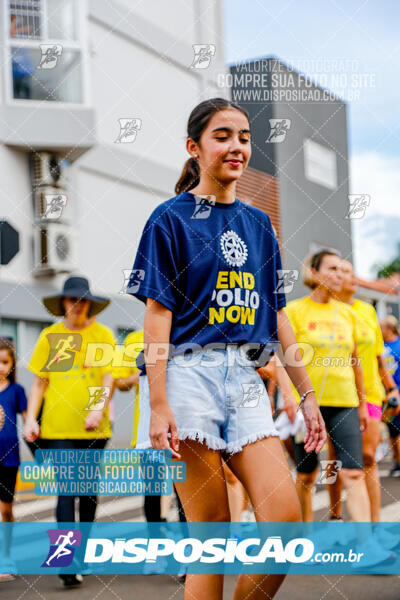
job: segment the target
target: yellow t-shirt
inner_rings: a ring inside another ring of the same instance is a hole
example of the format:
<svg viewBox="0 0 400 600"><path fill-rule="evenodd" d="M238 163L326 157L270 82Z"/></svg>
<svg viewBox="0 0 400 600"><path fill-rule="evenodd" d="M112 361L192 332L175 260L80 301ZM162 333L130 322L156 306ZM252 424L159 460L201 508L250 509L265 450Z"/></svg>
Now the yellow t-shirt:
<svg viewBox="0 0 400 600"><path fill-rule="evenodd" d="M367 402L381 406L385 396L385 391L380 378L377 357L383 353L384 349L384 343L380 327L374 307L369 303L356 299L351 307L356 315L356 330L357 352L360 359Z"/></svg>
<svg viewBox="0 0 400 600"><path fill-rule="evenodd" d="M106 438L111 437L111 428L108 405L106 406L101 423L96 430L86 431L84 424L93 404L101 400L103 375L112 371L112 361L116 342L112 330L94 320L82 330L68 330L61 321L46 328L41 332L27 368L36 375L49 381L46 391L41 422L41 437L47 439L83 439ZM105 366L92 366L96 362Z"/></svg>
<svg viewBox="0 0 400 600"><path fill-rule="evenodd" d="M124 361L132 360L132 366L117 367L113 369L113 374L114 378L125 378L135 374L138 370L136 363L136 359L139 354L144 348L144 333L144 330L134 331L128 334L124 341L125 353ZM140 413L139 408L139 386L136 386L134 405L132 438L130 446L135 447L137 442L137 433ZM131 344L132 347L128 349Z"/></svg>
<svg viewBox="0 0 400 600"><path fill-rule="evenodd" d="M353 407L359 404L352 364L352 353L355 347L355 314L349 305L333 300L326 303L316 303L308 296L290 302L284 309L291 323L302 354L304 362L318 401L321 406L343 407Z"/></svg>

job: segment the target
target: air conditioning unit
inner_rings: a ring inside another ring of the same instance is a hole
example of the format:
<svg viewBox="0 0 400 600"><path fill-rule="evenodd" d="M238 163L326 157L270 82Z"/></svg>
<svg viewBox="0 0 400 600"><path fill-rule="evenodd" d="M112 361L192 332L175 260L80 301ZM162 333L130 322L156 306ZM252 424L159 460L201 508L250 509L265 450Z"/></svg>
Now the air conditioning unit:
<svg viewBox="0 0 400 600"><path fill-rule="evenodd" d="M65 189L51 186L41 186L33 190L34 204L34 217L37 222L62 222L64 223L70 220L69 217L70 213L69 198Z"/></svg>
<svg viewBox="0 0 400 600"><path fill-rule="evenodd" d="M36 276L47 275L53 275L57 273L68 273L73 271L73 267L74 245L75 241L71 229L68 225L56 223L46 223L42 225L35 225L34 230L33 247L34 267L33 271Z"/></svg>
<svg viewBox="0 0 400 600"><path fill-rule="evenodd" d="M69 162L61 159L57 154L43 151L37 151L39 152L34 152L30 155L31 167L31 173L32 187L34 188L45 185L61 187L67 189L68 185L67 178L67 173Z"/></svg>

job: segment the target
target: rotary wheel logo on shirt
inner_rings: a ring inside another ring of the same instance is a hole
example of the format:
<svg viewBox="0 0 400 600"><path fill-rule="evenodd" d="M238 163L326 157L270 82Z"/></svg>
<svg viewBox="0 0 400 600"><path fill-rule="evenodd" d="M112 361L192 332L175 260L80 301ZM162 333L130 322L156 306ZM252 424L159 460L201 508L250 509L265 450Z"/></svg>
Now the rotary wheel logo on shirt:
<svg viewBox="0 0 400 600"><path fill-rule="evenodd" d="M237 233L232 230L229 230L221 235L220 243L224 258L228 264L233 267L241 267L246 262L248 253L247 246L243 240L239 237Z"/></svg>

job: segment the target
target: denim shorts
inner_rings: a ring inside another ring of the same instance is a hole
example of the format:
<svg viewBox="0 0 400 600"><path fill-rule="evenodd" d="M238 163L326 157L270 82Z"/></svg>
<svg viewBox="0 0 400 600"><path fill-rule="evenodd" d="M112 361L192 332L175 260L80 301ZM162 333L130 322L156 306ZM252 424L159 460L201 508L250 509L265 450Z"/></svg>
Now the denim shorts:
<svg viewBox="0 0 400 600"><path fill-rule="evenodd" d="M167 362L166 385L167 398L175 418L180 440L190 439L205 443L208 448L227 452L231 454L241 451L244 445L266 437L279 435L274 426L270 401L264 384L253 363L246 358L236 344L229 344L223 349L203 349L193 352L188 361L182 356L176 356ZM139 403L140 415L136 448L151 448L149 436L150 411L148 377L141 374L139 381Z"/></svg>

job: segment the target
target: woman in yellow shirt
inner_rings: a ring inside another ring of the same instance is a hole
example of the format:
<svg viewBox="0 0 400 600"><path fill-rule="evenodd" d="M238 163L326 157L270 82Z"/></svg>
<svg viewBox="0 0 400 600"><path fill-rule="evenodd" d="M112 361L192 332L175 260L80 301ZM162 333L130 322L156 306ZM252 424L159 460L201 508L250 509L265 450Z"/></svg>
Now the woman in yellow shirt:
<svg viewBox="0 0 400 600"><path fill-rule="evenodd" d="M362 371L367 405L369 416L369 426L362 436L363 461L371 510L371 521L380 522L381 493L378 467L375 458L380 438L380 424L382 417L382 405L386 395L399 397L399 392L383 358L384 344L381 330L374 307L368 303L353 297L358 287L352 264L346 260L342 260L341 264L342 280L342 287L339 296L340 300L351 306L356 316L356 333L357 349ZM341 518L341 483L338 479L334 484L329 486L331 518ZM334 459L334 449L329 443L329 458Z"/></svg>
<svg viewBox="0 0 400 600"><path fill-rule="evenodd" d="M134 402L131 446L135 449L137 441L137 433L140 413L139 408L139 379L140 371L136 364L136 359L144 347L143 329L130 332L126 337L124 341L124 348L128 350L127 355L132 362L132 366L116 367L112 370L115 380L115 387L121 391L126 392L134 388L135 392Z"/></svg>
<svg viewBox="0 0 400 600"><path fill-rule="evenodd" d="M27 368L35 375L30 392L24 434L27 442L34 442L40 435L44 447L51 449L103 449L111 435L111 427L108 404L113 390L112 360L115 347L115 340L112 331L93 318L107 307L111 300L92 295L86 277L69 277L61 293L44 298L44 304L50 313L63 319L42 330ZM75 522L75 496L58 496L56 516L58 522ZM92 522L95 516L97 496L79 496L79 521ZM78 585L83 581L80 574L59 575L66 587ZM103 366L95 366L97 348L102 348ZM40 427L36 419L45 395L45 400Z"/></svg>
<svg viewBox="0 0 400 600"><path fill-rule="evenodd" d="M341 259L333 250L323 250L314 254L305 264L303 270L303 282L312 289L310 295L290 302L285 309L293 328L299 346L303 352L303 359L318 401L328 434L335 449L340 468L339 476L347 492L347 502L349 512L353 521L370 521L370 507L363 469L361 430L366 430L368 417L364 394L361 369L357 364L355 315L349 306L334 299L342 288ZM297 489L302 507L304 521L312 521L312 491L318 472L318 458L314 452L307 453L302 442L297 437L294 441L297 475Z"/></svg>

